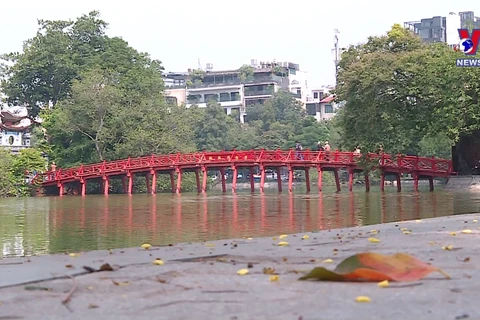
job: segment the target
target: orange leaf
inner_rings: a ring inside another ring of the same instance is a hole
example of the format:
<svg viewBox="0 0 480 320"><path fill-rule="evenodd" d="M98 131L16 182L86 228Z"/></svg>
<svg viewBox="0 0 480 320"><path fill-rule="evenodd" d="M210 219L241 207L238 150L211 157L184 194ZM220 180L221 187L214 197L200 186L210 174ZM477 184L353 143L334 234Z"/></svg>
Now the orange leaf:
<svg viewBox="0 0 480 320"><path fill-rule="evenodd" d="M366 281L375 282L387 280L392 281L416 281L435 271L442 273L445 277L450 278L446 273L436 267L430 265L404 253L398 253L392 256L387 256L375 253L366 252L354 255L344 260L332 271L322 267L315 268L308 274L299 280L305 280L312 279L322 281Z"/></svg>

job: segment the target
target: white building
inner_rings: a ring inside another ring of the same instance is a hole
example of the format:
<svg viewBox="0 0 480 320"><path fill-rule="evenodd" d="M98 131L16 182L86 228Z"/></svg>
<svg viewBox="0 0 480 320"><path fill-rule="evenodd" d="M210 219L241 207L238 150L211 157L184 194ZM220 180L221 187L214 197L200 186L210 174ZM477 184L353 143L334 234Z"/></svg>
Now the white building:
<svg viewBox="0 0 480 320"><path fill-rule="evenodd" d="M22 149L30 147L31 141L31 136L30 129L32 122L28 117L28 110L24 107L11 107L3 106L0 112L0 146L8 149L13 153L17 153Z"/></svg>
<svg viewBox="0 0 480 320"><path fill-rule="evenodd" d="M187 73L169 73L165 75L166 97L177 104L185 103L187 108L196 105L201 108L205 108L208 102L213 101L218 103L224 108L226 113L230 115L236 111L239 121L243 123L246 119L246 106L260 104L272 97L274 93L281 89L291 92L293 96L305 105L307 98L307 85L306 72L301 72L298 64L287 62L259 62L252 60L250 67L253 68L253 73L247 72L241 68L237 70L213 71L213 66L209 63L206 71L198 72L191 70Z"/></svg>
<svg viewBox="0 0 480 320"><path fill-rule="evenodd" d="M306 110L307 114L315 117L318 122L323 121L327 121L333 118L341 104L334 102L335 97L329 93L335 88L332 86L324 86L317 89L312 89L306 99Z"/></svg>

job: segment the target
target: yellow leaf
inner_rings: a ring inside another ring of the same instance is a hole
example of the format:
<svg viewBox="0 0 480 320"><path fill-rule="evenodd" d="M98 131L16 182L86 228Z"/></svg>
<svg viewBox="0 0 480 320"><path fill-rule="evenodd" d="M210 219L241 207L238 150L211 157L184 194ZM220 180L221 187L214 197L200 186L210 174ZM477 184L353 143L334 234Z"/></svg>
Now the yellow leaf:
<svg viewBox="0 0 480 320"><path fill-rule="evenodd" d="M324 263L333 263L333 260L331 259L327 259L322 262Z"/></svg>
<svg viewBox="0 0 480 320"><path fill-rule="evenodd" d="M437 243L434 241L430 241L429 243L430 245L434 245Z"/></svg>
<svg viewBox="0 0 480 320"><path fill-rule="evenodd" d="M272 240L278 240L278 238L276 237L272 237Z"/></svg>
<svg viewBox="0 0 480 320"><path fill-rule="evenodd" d="M369 297L365 296L359 296L354 300L357 302L363 303L367 302L371 302L371 299Z"/></svg>
<svg viewBox="0 0 480 320"><path fill-rule="evenodd" d="M377 284L378 286L383 288L384 287L388 287L389 285L389 281L387 280L383 280L385 281L382 281Z"/></svg>
<svg viewBox="0 0 480 320"><path fill-rule="evenodd" d="M411 231L404 231L403 233L406 235L408 235L412 233Z"/></svg>
<svg viewBox="0 0 480 320"><path fill-rule="evenodd" d="M463 234L471 234L472 232L472 230L466 229L465 229L461 231Z"/></svg>
<svg viewBox="0 0 480 320"><path fill-rule="evenodd" d="M206 243L205 246L209 247L213 247L216 245L212 243Z"/></svg>
<svg viewBox="0 0 480 320"><path fill-rule="evenodd" d="M237 271L237 274L240 275L246 275L250 272L249 271L248 269L241 269Z"/></svg>
<svg viewBox="0 0 480 320"><path fill-rule="evenodd" d="M278 246L288 246L289 244L289 243L285 241L282 241L278 243Z"/></svg>
<svg viewBox="0 0 480 320"><path fill-rule="evenodd" d="M453 246L451 245L446 246L442 247L443 250L452 251L453 250Z"/></svg>
<svg viewBox="0 0 480 320"><path fill-rule="evenodd" d="M372 243L379 243L380 241L380 240L376 238L371 237L367 239L369 240L368 241Z"/></svg>
<svg viewBox="0 0 480 320"><path fill-rule="evenodd" d="M248 240L252 240L254 239L250 237L248 238L246 239Z"/></svg>
<svg viewBox="0 0 480 320"><path fill-rule="evenodd" d="M471 222L476 223L479 221L475 219Z"/></svg>
<svg viewBox="0 0 480 320"><path fill-rule="evenodd" d="M160 259L155 259L152 263L156 265L160 265L158 266L164 265L164 261Z"/></svg>
<svg viewBox="0 0 480 320"><path fill-rule="evenodd" d="M280 235L279 238L280 240L284 239L288 237L288 235Z"/></svg>
<svg viewBox="0 0 480 320"><path fill-rule="evenodd" d="M304 235L302 238L303 240L311 238L307 235Z"/></svg>
<svg viewBox="0 0 480 320"><path fill-rule="evenodd" d="M372 234L376 234L379 232L375 229L374 229L369 232Z"/></svg>
<svg viewBox="0 0 480 320"><path fill-rule="evenodd" d="M76 257L81 256L79 254L75 253L70 253L69 256L72 257Z"/></svg>
<svg viewBox="0 0 480 320"><path fill-rule="evenodd" d="M416 222L418 223L423 221L421 219L417 219Z"/></svg>
<svg viewBox="0 0 480 320"><path fill-rule="evenodd" d="M141 249L142 248L146 250L150 249L151 247L151 245L147 243L145 243L141 245Z"/></svg>
<svg viewBox="0 0 480 320"><path fill-rule="evenodd" d="M456 232L450 232L450 235L455 236L456 234Z"/></svg>
<svg viewBox="0 0 480 320"><path fill-rule="evenodd" d="M277 282L279 280L279 276L277 275L271 275L269 278L271 282Z"/></svg>

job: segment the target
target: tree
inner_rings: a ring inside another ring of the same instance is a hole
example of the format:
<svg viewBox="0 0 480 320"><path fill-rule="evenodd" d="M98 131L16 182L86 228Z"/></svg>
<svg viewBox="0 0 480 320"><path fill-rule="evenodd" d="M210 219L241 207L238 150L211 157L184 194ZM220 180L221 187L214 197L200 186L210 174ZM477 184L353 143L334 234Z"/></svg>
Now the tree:
<svg viewBox="0 0 480 320"><path fill-rule="evenodd" d="M254 76L254 71L255 69L251 66L247 65L243 65L243 66L239 68L239 77L242 83L248 82L253 80Z"/></svg>
<svg viewBox="0 0 480 320"><path fill-rule="evenodd" d="M14 175L18 178L22 179L25 177L26 173L41 172L45 170L47 165L47 161L42 155L41 151L37 149L31 148L27 148L21 150L17 155L13 156L11 166Z"/></svg>
<svg viewBox="0 0 480 320"><path fill-rule="evenodd" d="M12 168L13 158L9 151L4 148L0 148L0 197L15 196L18 194L16 186L16 180Z"/></svg>

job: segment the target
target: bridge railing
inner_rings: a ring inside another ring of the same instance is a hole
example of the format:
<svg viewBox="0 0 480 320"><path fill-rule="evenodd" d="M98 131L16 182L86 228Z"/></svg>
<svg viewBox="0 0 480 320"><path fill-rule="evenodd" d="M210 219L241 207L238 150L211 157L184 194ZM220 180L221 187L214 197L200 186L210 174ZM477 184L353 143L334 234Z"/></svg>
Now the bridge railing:
<svg viewBox="0 0 480 320"><path fill-rule="evenodd" d="M120 174L129 170L139 170L149 168L155 169L162 168L172 168L183 165L194 165L198 166L218 164L223 165L249 163L282 164L307 162L311 164L316 164L354 165L366 158L373 163L375 167L399 171L435 172L443 174L452 174L452 161L438 158L382 154L369 153L363 156L352 152L342 152L337 150L328 152L322 151L313 151L308 149L300 151L292 150L279 150L241 150L210 152L201 152L182 154L155 155L111 161L104 161L100 163L84 165L74 168L60 168L55 171L49 171L38 174L32 179L32 183L78 179L85 177L101 176L105 174Z"/></svg>

